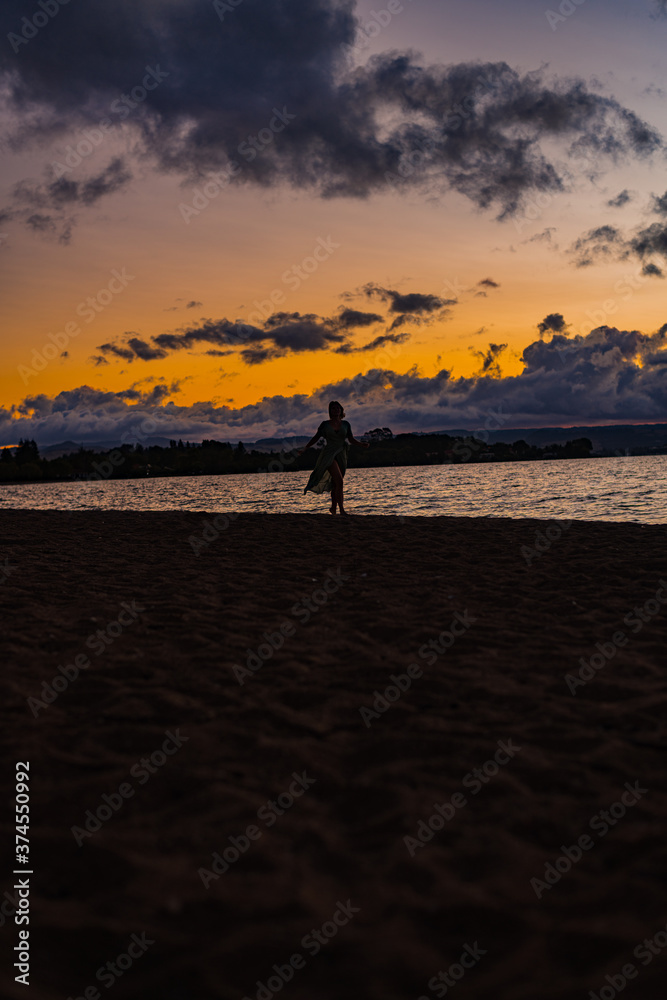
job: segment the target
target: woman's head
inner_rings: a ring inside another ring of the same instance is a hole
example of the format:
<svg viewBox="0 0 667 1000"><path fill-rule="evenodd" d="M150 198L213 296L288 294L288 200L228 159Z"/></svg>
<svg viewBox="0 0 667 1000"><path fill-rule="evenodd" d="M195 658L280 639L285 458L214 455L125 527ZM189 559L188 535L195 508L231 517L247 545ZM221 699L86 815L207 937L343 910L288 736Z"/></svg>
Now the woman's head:
<svg viewBox="0 0 667 1000"><path fill-rule="evenodd" d="M340 419L344 418L345 414L343 407L338 401L331 401L328 406L329 417L332 419Z"/></svg>

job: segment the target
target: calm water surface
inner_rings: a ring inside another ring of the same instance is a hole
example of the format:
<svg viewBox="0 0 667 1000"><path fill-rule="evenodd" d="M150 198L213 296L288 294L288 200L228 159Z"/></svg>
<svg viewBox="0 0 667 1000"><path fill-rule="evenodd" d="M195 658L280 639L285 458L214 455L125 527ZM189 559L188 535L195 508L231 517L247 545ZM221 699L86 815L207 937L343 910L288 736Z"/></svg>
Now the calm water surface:
<svg viewBox="0 0 667 1000"><path fill-rule="evenodd" d="M450 465L348 470L345 477L346 508L355 514L444 515L558 518L656 523L667 523L667 455L583 460ZM326 512L328 496L302 495L309 473L305 471L243 475L201 476L112 481L0 486L0 508L83 510L95 509L284 512Z"/></svg>

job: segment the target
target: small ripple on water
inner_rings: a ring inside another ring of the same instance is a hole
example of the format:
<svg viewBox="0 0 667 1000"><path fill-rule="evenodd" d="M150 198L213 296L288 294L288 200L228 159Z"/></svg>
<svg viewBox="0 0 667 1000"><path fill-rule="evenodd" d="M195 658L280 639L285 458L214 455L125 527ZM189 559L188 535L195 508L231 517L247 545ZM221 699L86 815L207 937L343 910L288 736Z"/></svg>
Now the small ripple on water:
<svg viewBox="0 0 667 1000"><path fill-rule="evenodd" d="M346 475L346 496L351 510L364 514L473 516L561 518L638 521L663 524L667 519L667 455L558 462L534 462L462 466L392 467L388 469L349 469ZM237 510L252 512L325 512L330 498L302 494L308 472L249 475L178 477L167 479L118 480L92 484L88 482L0 485L0 502L7 508L82 510L192 510L210 512ZM557 495L553 493L555 474L559 478Z"/></svg>

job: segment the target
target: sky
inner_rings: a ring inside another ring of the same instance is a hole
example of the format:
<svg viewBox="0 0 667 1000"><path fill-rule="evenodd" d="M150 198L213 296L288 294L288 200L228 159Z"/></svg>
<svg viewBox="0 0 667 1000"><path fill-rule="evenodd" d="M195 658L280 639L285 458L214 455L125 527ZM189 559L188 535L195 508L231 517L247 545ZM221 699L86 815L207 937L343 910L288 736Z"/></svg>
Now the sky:
<svg viewBox="0 0 667 1000"><path fill-rule="evenodd" d="M0 11L0 282L0 446L33 437L41 445L158 438L243 441L314 433L333 398L342 402L355 435L382 425L398 432L461 428L565 426L667 421L667 200L666 159L667 4L658 0L504 0L119 0L5 0Z"/></svg>

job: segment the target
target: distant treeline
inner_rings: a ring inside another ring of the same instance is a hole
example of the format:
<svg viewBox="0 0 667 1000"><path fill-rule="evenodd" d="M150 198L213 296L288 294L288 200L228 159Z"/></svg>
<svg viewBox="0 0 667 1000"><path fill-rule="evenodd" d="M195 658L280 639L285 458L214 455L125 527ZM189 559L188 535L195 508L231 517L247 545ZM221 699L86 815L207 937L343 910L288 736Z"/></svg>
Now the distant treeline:
<svg viewBox="0 0 667 1000"><path fill-rule="evenodd" d="M23 439L16 448L5 448L0 451L0 482L22 482L120 479L193 475L240 474L303 470L312 470L319 451L313 447L297 458L298 446L290 449L291 442L286 441L282 452L247 451L243 444L205 440L199 445L173 440L168 447L125 444L109 451L97 452L83 448L64 456L51 459L40 458L36 442ZM451 464L585 458L591 457L592 443L588 438L577 439L562 445L532 446L521 440L510 444L500 443L488 444L474 437L454 437L447 435L392 434L384 427L364 435L370 444L368 449L350 446L348 466L360 468L398 466Z"/></svg>

